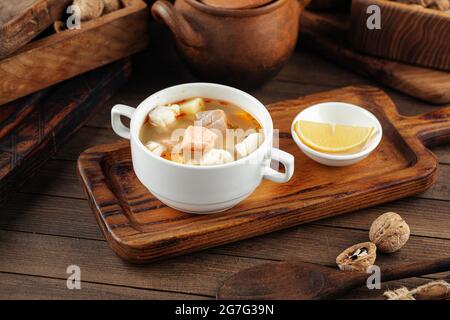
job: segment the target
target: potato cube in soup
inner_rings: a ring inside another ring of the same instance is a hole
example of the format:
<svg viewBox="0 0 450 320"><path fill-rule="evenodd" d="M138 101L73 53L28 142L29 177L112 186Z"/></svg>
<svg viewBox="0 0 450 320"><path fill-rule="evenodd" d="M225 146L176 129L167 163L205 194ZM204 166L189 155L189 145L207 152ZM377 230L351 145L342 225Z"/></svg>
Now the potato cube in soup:
<svg viewBox="0 0 450 320"><path fill-rule="evenodd" d="M228 163L233 161L234 160L232 155L228 151L221 149L212 149L210 150L204 154L200 162L200 165L218 165Z"/></svg>
<svg viewBox="0 0 450 320"><path fill-rule="evenodd" d="M194 115L198 112L204 109L205 105L204 99L200 98L195 98L188 100L185 102L179 104L181 112L182 112L189 115Z"/></svg>
<svg viewBox="0 0 450 320"><path fill-rule="evenodd" d="M156 126L162 127L166 127L176 121L176 117L180 114L180 107L177 105L173 105L169 106L159 106L153 109L149 114L149 119L152 124Z"/></svg>
<svg viewBox="0 0 450 320"><path fill-rule="evenodd" d="M189 126L185 131L181 145L182 151L188 151L201 152L203 153L213 148L217 137L215 133L208 129L203 127L197 126Z"/></svg>
<svg viewBox="0 0 450 320"><path fill-rule="evenodd" d="M224 131L228 128L227 127L226 115L224 111L220 109L215 109L217 110L210 110L196 113L196 125L202 126L207 128L210 129L215 129L217 130Z"/></svg>
<svg viewBox="0 0 450 320"><path fill-rule="evenodd" d="M146 148L156 155L159 156L166 150L166 147L159 143L154 141L149 141L149 142L145 144Z"/></svg>
<svg viewBox="0 0 450 320"><path fill-rule="evenodd" d="M258 133L253 133L248 136L240 143L235 146L237 153L241 158L247 156L257 150L263 140L263 138L262 134Z"/></svg>

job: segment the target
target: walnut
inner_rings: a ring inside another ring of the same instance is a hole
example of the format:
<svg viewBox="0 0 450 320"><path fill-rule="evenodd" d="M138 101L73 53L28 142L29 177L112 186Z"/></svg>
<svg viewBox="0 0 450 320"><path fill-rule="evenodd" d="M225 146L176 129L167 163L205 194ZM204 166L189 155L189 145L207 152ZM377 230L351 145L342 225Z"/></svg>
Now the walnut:
<svg viewBox="0 0 450 320"><path fill-rule="evenodd" d="M339 268L344 271L357 271L366 272L367 268L373 265L376 259L376 253L377 247L373 243L369 242L365 242L354 245L349 248L345 250L336 258L336 262Z"/></svg>
<svg viewBox="0 0 450 320"><path fill-rule="evenodd" d="M410 228L400 215L393 212L387 212L377 218L372 224L369 233L369 238L377 247L381 252L390 253L397 251L405 245L409 238L410 234Z"/></svg>
<svg viewBox="0 0 450 320"><path fill-rule="evenodd" d="M104 4L104 14L109 13L117 10L120 9L121 5L120 0L103 0Z"/></svg>
<svg viewBox="0 0 450 320"><path fill-rule="evenodd" d="M105 6L103 0L74 0L73 5L78 7L80 11L80 20L82 21L86 21L94 19L99 17L103 14L104 6Z"/></svg>

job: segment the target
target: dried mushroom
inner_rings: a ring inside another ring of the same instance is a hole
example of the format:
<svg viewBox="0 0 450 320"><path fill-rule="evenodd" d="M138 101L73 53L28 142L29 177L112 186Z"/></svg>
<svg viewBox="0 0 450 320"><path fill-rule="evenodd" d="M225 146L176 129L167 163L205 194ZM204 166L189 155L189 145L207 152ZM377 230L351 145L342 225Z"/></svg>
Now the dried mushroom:
<svg viewBox="0 0 450 320"><path fill-rule="evenodd" d="M103 13L104 8L105 6L103 0L74 0L73 4L74 6L78 6L80 14L80 20L82 21L86 21L94 19L100 17Z"/></svg>
<svg viewBox="0 0 450 320"><path fill-rule="evenodd" d="M369 238L377 247L379 251L386 253L391 253L397 251L405 245L409 238L410 234L410 229L408 225L401 216L393 212L387 212L376 219L372 224L369 233Z"/></svg>
<svg viewBox="0 0 450 320"><path fill-rule="evenodd" d="M377 248L373 243L369 242L365 242L354 245L349 248L345 250L336 258L336 262L339 268L344 271L357 271L366 272L367 268L373 265L376 259L376 252Z"/></svg>
<svg viewBox="0 0 450 320"><path fill-rule="evenodd" d="M117 10L120 9L121 5L120 0L103 0L104 4L104 14L112 12Z"/></svg>

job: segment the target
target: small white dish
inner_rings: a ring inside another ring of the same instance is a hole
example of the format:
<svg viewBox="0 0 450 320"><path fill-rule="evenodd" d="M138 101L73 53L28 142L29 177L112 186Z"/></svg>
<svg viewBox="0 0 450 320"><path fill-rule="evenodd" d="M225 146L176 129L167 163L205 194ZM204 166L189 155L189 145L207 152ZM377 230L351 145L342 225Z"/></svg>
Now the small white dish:
<svg viewBox="0 0 450 320"><path fill-rule="evenodd" d="M365 109L352 104L337 102L329 102L314 105L307 108L298 114L294 119L291 126L291 133L294 140L304 154L315 161L328 166L345 166L354 164L366 158L371 152L377 148L382 138L382 127L379 121L374 115ZM360 152L349 154L335 154L319 152L305 145L298 136L294 129L294 124L300 120L304 120L309 121L347 125L364 126L371 126L375 128L373 133L362 150Z"/></svg>

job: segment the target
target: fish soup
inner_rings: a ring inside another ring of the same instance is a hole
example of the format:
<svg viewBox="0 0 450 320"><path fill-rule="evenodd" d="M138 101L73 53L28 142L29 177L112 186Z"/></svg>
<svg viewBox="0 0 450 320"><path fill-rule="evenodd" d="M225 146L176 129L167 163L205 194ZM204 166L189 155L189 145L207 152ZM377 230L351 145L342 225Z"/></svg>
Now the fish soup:
<svg viewBox="0 0 450 320"><path fill-rule="evenodd" d="M193 98L162 106L158 106L150 112L140 131L140 140L153 154L178 163L193 165L218 165L234 161L244 157L257 150L265 138L260 124L250 113L229 102L219 100L198 98Z"/></svg>

